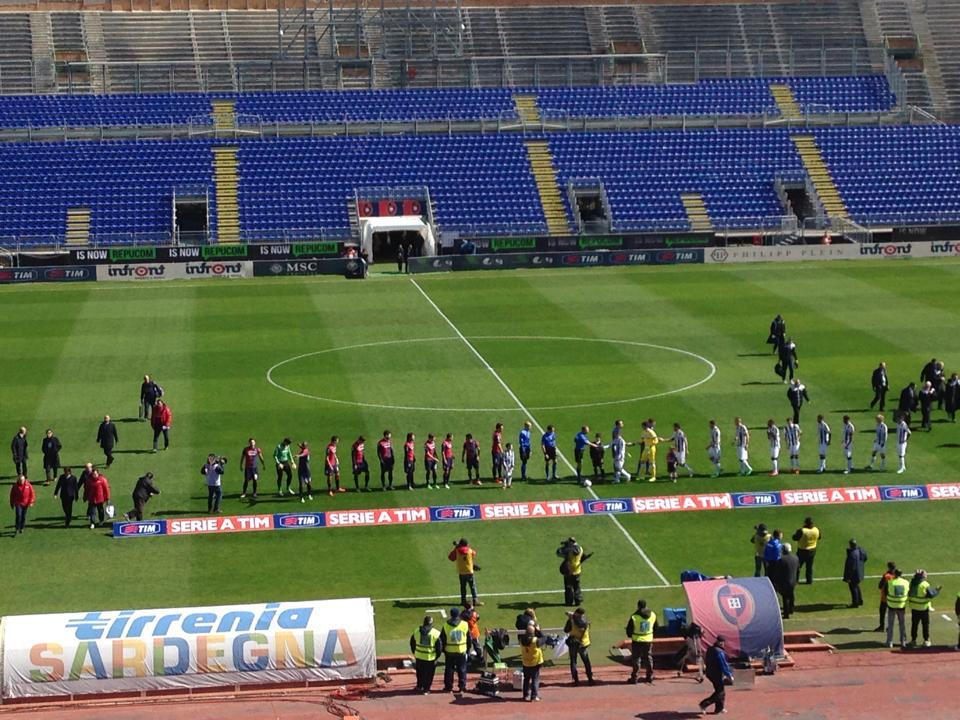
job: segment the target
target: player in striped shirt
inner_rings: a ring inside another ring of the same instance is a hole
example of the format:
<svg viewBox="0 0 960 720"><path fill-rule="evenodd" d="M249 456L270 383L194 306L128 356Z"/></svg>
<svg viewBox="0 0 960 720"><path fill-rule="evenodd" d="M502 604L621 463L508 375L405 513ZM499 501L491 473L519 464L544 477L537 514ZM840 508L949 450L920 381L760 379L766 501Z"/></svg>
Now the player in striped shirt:
<svg viewBox="0 0 960 720"><path fill-rule="evenodd" d="M846 468L842 474L850 474L853 470L853 443L856 430L848 414L843 417L842 439L843 449L846 460Z"/></svg>
<svg viewBox="0 0 960 720"><path fill-rule="evenodd" d="M441 445L441 453L442 469L443 485L445 489L450 489L450 478L454 462L454 455L452 438L452 434L447 433Z"/></svg>
<svg viewBox="0 0 960 720"><path fill-rule="evenodd" d="M800 443L802 433L802 429L798 424L794 422L792 417L787 417L784 432L784 439L788 447L790 463L791 473L796 474L800 474L800 465L799 461Z"/></svg>
<svg viewBox="0 0 960 720"><path fill-rule="evenodd" d="M779 475L779 456L781 448L781 436L779 427L776 425L773 419L769 419L767 425L767 435L770 447L771 465L771 470L769 474L772 478Z"/></svg>
<svg viewBox="0 0 960 720"><path fill-rule="evenodd" d="M424 462L426 487L434 490L437 486L437 474L436 470L438 462L437 453L437 449L434 434L430 433L424 444Z"/></svg>
<svg viewBox="0 0 960 720"><path fill-rule="evenodd" d="M735 417L735 431L734 444L737 450L737 457L740 463L740 475L747 476L751 475L753 470L748 461L749 451L749 441L750 439L749 430L739 417Z"/></svg>
<svg viewBox="0 0 960 720"><path fill-rule="evenodd" d="M870 462L866 467L867 470L873 470L874 462L878 454L880 455L880 470L885 470L885 462L886 456L885 449L888 437L889 428L885 423L883 413L876 415L876 423L875 439Z"/></svg>
<svg viewBox="0 0 960 720"><path fill-rule="evenodd" d="M907 423L905 415L901 415L901 418L897 426L897 450L899 461L898 475L904 473L906 469L905 464L905 458L908 441L912 433Z"/></svg>
<svg viewBox="0 0 960 720"><path fill-rule="evenodd" d="M817 472L822 474L826 469L826 457L828 448L831 443L832 436L830 427L826 422L823 415L817 415L819 447L819 466Z"/></svg>
<svg viewBox="0 0 960 720"><path fill-rule="evenodd" d="M714 471L710 476L714 478L718 477L722 472L721 461L721 455L722 451L721 442L721 432L715 421L711 419L708 424L709 428L709 443L706 447L710 461L714 466Z"/></svg>
<svg viewBox="0 0 960 720"><path fill-rule="evenodd" d="M614 470L613 477L613 483L618 485L621 481L621 477L625 478L626 482L630 482L632 476L624 469L627 452L626 447L633 444L626 442L620 432L615 432L612 440L610 444L605 446L611 449Z"/></svg>
<svg viewBox="0 0 960 720"><path fill-rule="evenodd" d="M677 467L684 467L688 472L688 476L693 478L694 472L687 461L688 444L686 435L679 423L673 423L674 432L670 439L676 453L676 463Z"/></svg>

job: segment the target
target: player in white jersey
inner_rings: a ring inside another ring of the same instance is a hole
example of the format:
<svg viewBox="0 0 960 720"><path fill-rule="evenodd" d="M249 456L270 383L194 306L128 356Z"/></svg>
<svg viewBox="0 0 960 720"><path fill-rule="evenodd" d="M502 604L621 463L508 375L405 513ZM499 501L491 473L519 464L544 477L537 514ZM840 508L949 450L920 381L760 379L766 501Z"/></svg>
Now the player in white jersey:
<svg viewBox="0 0 960 720"><path fill-rule="evenodd" d="M824 419L823 415L818 415L817 417L819 448L819 466L817 472L822 474L826 469L826 457L828 448L831 443L831 429Z"/></svg>
<svg viewBox="0 0 960 720"><path fill-rule="evenodd" d="M687 461L688 444L686 435L679 423L673 423L674 432L670 439L676 454L676 466L686 468L689 477L694 477L694 472Z"/></svg>
<svg viewBox="0 0 960 720"><path fill-rule="evenodd" d="M799 453L802 430L798 424L794 422L792 417L787 417L784 432L784 439L788 447L790 463L791 473L796 474L800 473Z"/></svg>
<svg viewBox="0 0 960 720"><path fill-rule="evenodd" d="M629 443L624 440L621 433L616 426L612 441L604 447L611 449L614 470L613 477L613 483L617 484L621 482L621 478L625 478L626 482L630 482L631 476L624 468L627 452L626 447L635 443Z"/></svg>
<svg viewBox="0 0 960 720"><path fill-rule="evenodd" d="M771 468L770 476L775 477L779 475L779 456L781 448L781 439L780 430L775 423L773 419L769 419L767 425L767 436L770 446Z"/></svg>
<svg viewBox="0 0 960 720"><path fill-rule="evenodd" d="M846 468L842 474L850 474L853 470L853 446L856 429L848 415L843 416L842 440L843 450L846 460Z"/></svg>
<svg viewBox="0 0 960 720"><path fill-rule="evenodd" d="M749 463L749 443L750 437L748 429L740 417L735 417L735 432L734 443L737 453L737 457L740 463L740 475L748 476L752 474L753 470Z"/></svg>
<svg viewBox="0 0 960 720"><path fill-rule="evenodd" d="M722 471L721 462L721 433L720 429L716 424L715 420L711 419L708 424L710 441L706 447L710 461L714 466L714 471L710 476L714 478L718 477Z"/></svg>
<svg viewBox="0 0 960 720"><path fill-rule="evenodd" d="M881 459L880 464L880 470L885 470L885 464L886 454L885 450L887 442L889 429L884 420L884 415L878 414L876 417L876 423L875 439L870 462L866 467L867 470L873 470L874 461L879 453Z"/></svg>
<svg viewBox="0 0 960 720"><path fill-rule="evenodd" d="M906 469L905 464L905 457L909 438L912 433L908 425L904 416L902 416L897 426L897 450L899 461L898 475L904 473Z"/></svg>

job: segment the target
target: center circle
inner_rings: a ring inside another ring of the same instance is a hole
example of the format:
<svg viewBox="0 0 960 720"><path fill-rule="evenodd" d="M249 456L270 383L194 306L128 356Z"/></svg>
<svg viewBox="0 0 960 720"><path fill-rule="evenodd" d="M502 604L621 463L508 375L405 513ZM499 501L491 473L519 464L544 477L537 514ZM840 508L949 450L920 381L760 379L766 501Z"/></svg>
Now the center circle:
<svg viewBox="0 0 960 720"><path fill-rule="evenodd" d="M340 354L353 351L372 350L408 345L421 345L433 343L464 343L459 337L412 338L361 343L315 351L294 356L280 361L268 369L266 376L268 383L278 389L299 397L335 404L378 409L435 412L516 412L521 410L518 404L502 407L445 407L412 405L387 402L377 403L331 397L325 394L306 392L298 389L294 383L285 383L277 379L278 371L310 359L326 356L338 358ZM694 389L712 379L716 372L716 367L713 362L699 354L680 348L636 341L610 339L549 336L472 336L465 339L471 343L500 342L600 344L598 348L633 348L677 355L704 367L706 371L705 375L690 383L653 393L592 402L525 406L528 411L550 411L620 405L653 399ZM489 374L489 369L474 367L475 371Z"/></svg>

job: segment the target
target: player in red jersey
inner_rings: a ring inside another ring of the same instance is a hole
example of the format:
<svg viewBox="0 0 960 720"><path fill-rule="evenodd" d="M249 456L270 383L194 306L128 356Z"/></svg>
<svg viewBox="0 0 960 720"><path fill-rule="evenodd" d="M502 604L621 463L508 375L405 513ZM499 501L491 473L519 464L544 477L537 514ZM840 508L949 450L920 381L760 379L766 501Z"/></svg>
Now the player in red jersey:
<svg viewBox="0 0 960 720"><path fill-rule="evenodd" d="M382 490L393 490L393 470L395 462L395 458L392 446L392 433L388 430L384 430L382 439L377 443L377 453L380 466L380 478ZM385 485L385 479L388 479L389 483Z"/></svg>
<svg viewBox="0 0 960 720"><path fill-rule="evenodd" d="M415 437L414 433L408 433L404 445L404 470L406 477L407 489L412 491L415 487L414 475L416 459L415 456Z"/></svg>
<svg viewBox="0 0 960 720"><path fill-rule="evenodd" d="M365 477L365 483L362 491L369 491L369 485L370 475L368 465L365 456L365 438L361 434L351 447L352 469L356 491L360 492L359 477L362 473Z"/></svg>
<svg viewBox="0 0 960 720"><path fill-rule="evenodd" d="M424 456L425 478L426 484L428 489L435 489L437 486L437 474L436 470L437 464L437 449L434 434L430 433L424 445Z"/></svg>
<svg viewBox="0 0 960 720"><path fill-rule="evenodd" d="M497 423L494 431L492 437L491 455L493 480L498 484L502 484L503 470L503 450L502 439L503 423Z"/></svg>
<svg viewBox="0 0 960 720"><path fill-rule="evenodd" d="M465 437L465 441L462 448L461 459L465 463L468 475L468 481L478 485L483 484L480 478L479 459L479 444L470 432Z"/></svg>
<svg viewBox="0 0 960 720"><path fill-rule="evenodd" d="M334 492L331 482L335 481L336 492L345 492L345 489L340 486L340 469L337 454L337 446L340 438L334 434L326 448L324 469L328 490L328 495L333 496Z"/></svg>
<svg viewBox="0 0 960 720"><path fill-rule="evenodd" d="M253 498L257 498L257 485L259 477L258 468L258 459L261 466L265 466L265 460L261 449L257 447L255 439L251 437L248 441L248 445L242 450L241 461L241 467L244 473L243 490L242 489L241 499L246 498L247 494L248 485L252 480Z"/></svg>
<svg viewBox="0 0 960 720"><path fill-rule="evenodd" d="M449 489L450 477L454 462L454 454L453 449L452 434L447 433L441 445L441 453L443 480L443 484L444 488Z"/></svg>

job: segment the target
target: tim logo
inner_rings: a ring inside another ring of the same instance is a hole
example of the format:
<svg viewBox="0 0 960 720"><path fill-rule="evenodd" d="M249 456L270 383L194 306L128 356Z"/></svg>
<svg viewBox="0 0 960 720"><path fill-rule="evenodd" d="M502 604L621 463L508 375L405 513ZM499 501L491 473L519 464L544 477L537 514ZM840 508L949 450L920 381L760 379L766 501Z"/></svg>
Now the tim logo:
<svg viewBox="0 0 960 720"><path fill-rule="evenodd" d="M584 510L588 513L622 513L629 512L631 509L628 501L621 499L607 499L603 500L593 500L584 503Z"/></svg>
<svg viewBox="0 0 960 720"><path fill-rule="evenodd" d="M276 526L283 529L290 529L320 527L324 526L324 519L322 514L318 513L305 513L299 514L282 515L277 518Z"/></svg>
<svg viewBox="0 0 960 720"><path fill-rule="evenodd" d="M163 533L163 529L160 523L129 523L119 526L119 534L122 536L134 536L159 535Z"/></svg>
<svg viewBox="0 0 960 720"><path fill-rule="evenodd" d="M431 510L434 521L454 521L473 520L479 518L479 509L475 506L466 505L464 506L448 506L433 508Z"/></svg>
<svg viewBox="0 0 960 720"><path fill-rule="evenodd" d="M890 486L881 488L882 500L897 501L922 500L927 499L927 495L926 488L922 486Z"/></svg>
<svg viewBox="0 0 960 720"><path fill-rule="evenodd" d="M734 493L733 498L735 507L747 507L776 506L781 504L781 499L779 493Z"/></svg>
<svg viewBox="0 0 960 720"><path fill-rule="evenodd" d="M755 614L755 603L752 595L743 587L735 583L718 586L715 597L715 606L725 621L736 628L743 628L750 624Z"/></svg>

